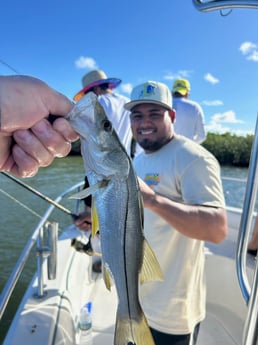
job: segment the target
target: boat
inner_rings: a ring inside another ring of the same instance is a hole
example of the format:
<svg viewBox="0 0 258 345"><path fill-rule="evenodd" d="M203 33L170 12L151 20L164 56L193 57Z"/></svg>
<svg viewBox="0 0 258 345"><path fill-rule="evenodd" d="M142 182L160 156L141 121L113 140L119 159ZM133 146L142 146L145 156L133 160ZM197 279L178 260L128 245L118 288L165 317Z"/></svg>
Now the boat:
<svg viewBox="0 0 258 345"><path fill-rule="evenodd" d="M92 302L92 331L93 345L113 344L115 319L117 304L116 288L112 287L111 292L106 289L101 273L97 273L92 270L93 257L86 254L80 249L87 244L88 240L84 233L72 224L59 234L59 224L50 221L52 212L61 205L63 200L82 189L84 180L70 187L53 200L33 231L20 255L15 266L0 295L0 320L3 315L13 292L32 250L36 249L37 270L28 287L17 309L2 345L13 345L19 343L45 345L61 345L80 344L80 331L78 325L81 307L88 302ZM220 244L205 243L205 247L207 290L207 315L201 326L197 345L213 345L218 344L229 345L238 344L249 345L257 343L257 318L258 312L257 272L258 268L257 259L246 252L248 239L255 220L256 214L253 210L257 182L258 133L255 136L246 185L245 200L243 209L227 206L228 227L229 233L226 239ZM79 203L77 202L74 209L74 214L78 213ZM75 239L81 246L73 246ZM222 179L235 180L229 176Z"/></svg>
<svg viewBox="0 0 258 345"><path fill-rule="evenodd" d="M4 341L3 345L23 343L27 345L73 344L80 344L80 334L78 323L81 307L88 302L92 302L92 326L93 345L113 344L114 330L117 301L116 291L114 287L109 292L105 286L101 273L95 273L92 269L92 257L74 248L71 244L74 239L80 243L86 243L87 239L82 231L77 228L72 224L58 236L58 224L47 221L56 206L52 204L47 210L31 235L1 295L0 302L1 317L2 316L10 296L33 247L37 243L37 253L38 269L29 285L19 306ZM246 249L242 248L239 259L237 254L238 250L239 231L243 214L242 209L227 207L229 234L223 243L219 244L205 243L207 288L207 315L201 326L198 344L212 345L219 344L228 345L235 344L255 344L249 340L255 335L257 341L257 326L252 319L252 315L257 313L257 284L255 276L257 272L257 260L252 256L246 254ZM237 266L244 260L244 270L251 290L246 301L239 282ZM59 204L62 199L81 189L83 181L69 188L56 198L55 202ZM252 227L256 215L253 211L250 221L250 227ZM254 330L252 335L245 334L250 328ZM250 303L252 292L255 300ZM247 339L244 343L243 336Z"/></svg>

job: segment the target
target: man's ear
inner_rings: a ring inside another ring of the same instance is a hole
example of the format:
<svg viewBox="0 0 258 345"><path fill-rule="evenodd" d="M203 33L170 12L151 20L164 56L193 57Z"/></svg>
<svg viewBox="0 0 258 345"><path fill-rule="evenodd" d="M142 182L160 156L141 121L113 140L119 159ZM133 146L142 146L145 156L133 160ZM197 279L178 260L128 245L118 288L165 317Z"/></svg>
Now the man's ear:
<svg viewBox="0 0 258 345"><path fill-rule="evenodd" d="M171 119L172 123L174 123L175 122L176 112L173 108L172 110L169 110L169 115Z"/></svg>

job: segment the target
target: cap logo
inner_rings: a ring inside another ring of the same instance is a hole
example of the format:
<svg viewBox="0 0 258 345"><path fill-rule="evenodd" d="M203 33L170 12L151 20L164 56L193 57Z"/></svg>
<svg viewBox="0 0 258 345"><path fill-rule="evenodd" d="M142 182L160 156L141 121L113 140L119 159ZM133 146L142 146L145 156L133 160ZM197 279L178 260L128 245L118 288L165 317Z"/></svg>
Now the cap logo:
<svg viewBox="0 0 258 345"><path fill-rule="evenodd" d="M186 88L186 85L185 85L181 83L178 83L174 86L177 87Z"/></svg>
<svg viewBox="0 0 258 345"><path fill-rule="evenodd" d="M143 88L140 93L140 98L144 98L149 97L156 94L155 93L156 86L152 85L148 83L147 83L143 85Z"/></svg>

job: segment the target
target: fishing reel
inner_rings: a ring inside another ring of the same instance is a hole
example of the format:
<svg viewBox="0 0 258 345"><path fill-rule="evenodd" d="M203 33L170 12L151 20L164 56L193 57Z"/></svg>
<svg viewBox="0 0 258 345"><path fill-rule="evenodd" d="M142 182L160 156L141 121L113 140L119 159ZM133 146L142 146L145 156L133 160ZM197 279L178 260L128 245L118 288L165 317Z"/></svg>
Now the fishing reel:
<svg viewBox="0 0 258 345"><path fill-rule="evenodd" d="M91 242L92 235L90 235L87 243L86 244L76 239L77 238L72 239L71 244L71 245L76 251L87 254L87 255L91 256L95 255Z"/></svg>

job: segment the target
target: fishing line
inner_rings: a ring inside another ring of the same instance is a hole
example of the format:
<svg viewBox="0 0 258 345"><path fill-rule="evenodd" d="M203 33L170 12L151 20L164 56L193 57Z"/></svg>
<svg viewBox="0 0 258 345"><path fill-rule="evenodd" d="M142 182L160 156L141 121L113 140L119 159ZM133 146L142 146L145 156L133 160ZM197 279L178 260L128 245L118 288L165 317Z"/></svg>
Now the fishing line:
<svg viewBox="0 0 258 345"><path fill-rule="evenodd" d="M49 203L53 205L59 209L67 214L69 214L73 219L74 220L78 219L78 217L77 215L72 213L71 211L55 201L46 196L37 190L30 186L20 180L9 174L4 172L1 172L3 175L14 181L25 188L38 196Z"/></svg>
<svg viewBox="0 0 258 345"><path fill-rule="evenodd" d="M21 74L19 72L10 65L1 59L0 58L0 63L4 65L14 72L14 73L19 74Z"/></svg>
<svg viewBox="0 0 258 345"><path fill-rule="evenodd" d="M24 208L31 213L41 219L43 217L37 213L21 202L5 191L1 189L0 188L0 192L4 194L4 195L8 197L13 201L17 203L22 207Z"/></svg>

